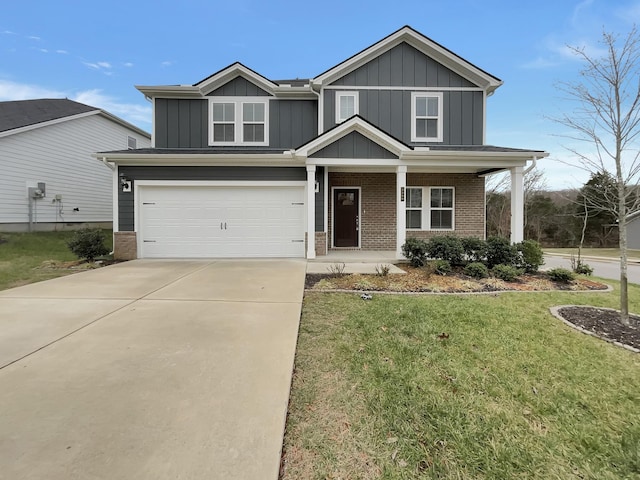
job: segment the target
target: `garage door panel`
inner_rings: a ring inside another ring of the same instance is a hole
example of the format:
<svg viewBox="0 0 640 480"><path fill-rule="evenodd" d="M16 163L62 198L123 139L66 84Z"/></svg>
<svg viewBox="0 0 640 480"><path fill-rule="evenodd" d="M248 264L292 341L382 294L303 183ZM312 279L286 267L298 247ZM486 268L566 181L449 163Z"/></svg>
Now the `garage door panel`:
<svg viewBox="0 0 640 480"><path fill-rule="evenodd" d="M141 186L139 191L140 207L141 257L183 258L196 257L304 257L304 236L305 226L304 187L218 187L183 186L177 187Z"/></svg>

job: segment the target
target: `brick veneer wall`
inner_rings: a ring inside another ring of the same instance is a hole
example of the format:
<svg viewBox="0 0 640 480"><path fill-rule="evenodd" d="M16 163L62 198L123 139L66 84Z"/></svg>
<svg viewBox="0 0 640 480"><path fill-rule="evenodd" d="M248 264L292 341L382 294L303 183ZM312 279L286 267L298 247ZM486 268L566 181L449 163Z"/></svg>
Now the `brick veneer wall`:
<svg viewBox="0 0 640 480"><path fill-rule="evenodd" d="M327 255L327 234L324 232L315 232L315 250L316 256L323 256Z"/></svg>
<svg viewBox="0 0 640 480"><path fill-rule="evenodd" d="M137 258L137 241L136 232L130 232L125 231L121 232L114 232L114 260L132 260Z"/></svg>
<svg viewBox="0 0 640 480"><path fill-rule="evenodd" d="M361 248L367 250L396 250L396 173L354 173L330 172L329 177L329 187L361 187L361 217L360 221L361 235ZM407 230L406 237L425 238L452 233L461 236L475 236L483 239L485 235L485 210L484 179L472 174L407 173L407 186L446 186L455 188L455 231L427 231ZM329 218L328 236L332 245L332 219ZM329 194L329 212L332 211L333 194Z"/></svg>

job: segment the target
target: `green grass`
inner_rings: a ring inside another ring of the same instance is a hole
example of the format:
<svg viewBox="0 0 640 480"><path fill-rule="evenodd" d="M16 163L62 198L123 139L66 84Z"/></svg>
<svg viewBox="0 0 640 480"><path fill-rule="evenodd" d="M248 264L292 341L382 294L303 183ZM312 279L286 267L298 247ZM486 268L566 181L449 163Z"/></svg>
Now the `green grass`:
<svg viewBox="0 0 640 480"><path fill-rule="evenodd" d="M567 303L617 307L616 293L582 294L556 292L491 296L397 296L375 295L372 301L362 301L357 295L310 293L305 296L285 440L285 479L368 478L400 479L421 478L446 479L639 479L640 469L640 356L570 329L549 314L548 307ZM640 286L630 285L631 311L640 312Z"/></svg>
<svg viewBox="0 0 640 480"><path fill-rule="evenodd" d="M620 255L620 250L617 248L582 248L582 256L591 256L612 258L619 259ZM575 248L544 248L544 252L568 255L577 255L579 249ZM630 259L634 258L640 261L640 250L635 250L631 249L627 251Z"/></svg>
<svg viewBox="0 0 640 480"><path fill-rule="evenodd" d="M72 231L57 232L7 233L0 233L0 290L74 273L75 270L42 268L43 262L50 261L62 262L76 260L76 258L69 250L66 243L73 235ZM105 243L111 251L112 239L111 230L105 230Z"/></svg>

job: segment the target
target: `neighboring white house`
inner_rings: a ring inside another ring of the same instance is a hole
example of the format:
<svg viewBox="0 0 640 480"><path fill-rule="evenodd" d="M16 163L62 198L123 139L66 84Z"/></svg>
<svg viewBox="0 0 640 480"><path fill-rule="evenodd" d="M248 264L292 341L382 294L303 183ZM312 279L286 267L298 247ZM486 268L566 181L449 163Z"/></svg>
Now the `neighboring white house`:
<svg viewBox="0 0 640 480"><path fill-rule="evenodd" d="M87 225L112 226L113 171L94 157L92 153L105 150L150 147L150 134L103 110L66 99L38 99L32 100L0 102L0 231L58 230Z"/></svg>
<svg viewBox="0 0 640 480"><path fill-rule="evenodd" d="M627 244L628 248L633 249L640 250L640 210L628 216L627 229Z"/></svg>

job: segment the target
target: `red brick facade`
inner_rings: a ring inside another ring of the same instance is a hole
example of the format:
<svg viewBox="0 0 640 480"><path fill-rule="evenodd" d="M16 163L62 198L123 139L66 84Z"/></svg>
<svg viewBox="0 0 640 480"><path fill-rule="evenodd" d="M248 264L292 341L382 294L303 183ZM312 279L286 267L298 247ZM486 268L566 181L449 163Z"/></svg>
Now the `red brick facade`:
<svg viewBox="0 0 640 480"><path fill-rule="evenodd" d="M332 227L332 187L360 187L361 216L360 221L361 249L366 250L396 250L396 173L348 173L330 172L329 177L329 216L328 229L329 247L333 246ZM406 237L428 238L439 235L451 234L484 238L485 217L484 178L479 178L473 174L453 174L407 173L407 186L446 186L455 188L455 231L445 231L407 230Z"/></svg>

